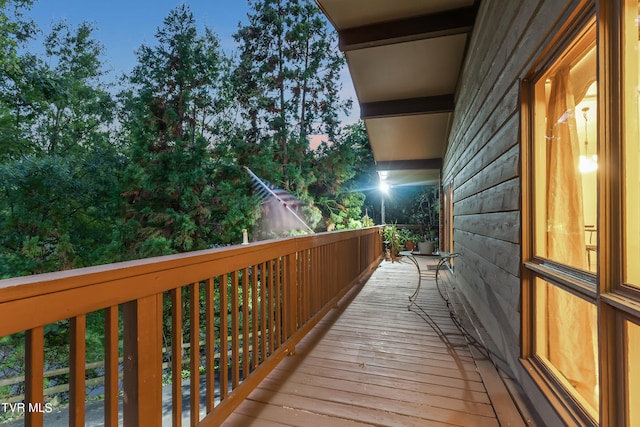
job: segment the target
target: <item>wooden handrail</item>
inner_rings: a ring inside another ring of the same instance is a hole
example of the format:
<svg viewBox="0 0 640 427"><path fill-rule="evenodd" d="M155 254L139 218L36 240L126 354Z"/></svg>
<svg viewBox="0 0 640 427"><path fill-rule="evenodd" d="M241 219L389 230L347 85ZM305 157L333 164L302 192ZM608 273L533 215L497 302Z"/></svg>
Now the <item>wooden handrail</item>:
<svg viewBox="0 0 640 427"><path fill-rule="evenodd" d="M169 323L171 342L182 342L183 318L188 308L191 346L204 338L205 354L200 361L200 352L189 357L188 369L193 380L191 387L193 425L218 425L283 357L294 351L295 345L304 335L352 286L360 281L381 260L382 244L378 227L365 229L326 233L87 268L0 281L0 337L24 331L26 347L25 404L44 404L44 326L68 319L72 327L71 361L69 365L71 398L70 417L83 424L85 376L85 317L89 313L105 308L105 426L116 426L118 418L118 357L124 358L124 425L161 425L162 408L163 332ZM206 417L199 419L199 376L202 365L206 382ZM171 372L173 384L181 384L183 362L173 347ZM174 387L173 404L174 419L182 418L182 387ZM27 424L38 426L43 424L43 413L26 412ZM124 335L118 336L118 306L124 314ZM162 322L167 304L171 305L171 322ZM215 406L213 388L219 388L222 401ZM182 301L182 289L186 290L189 301ZM216 341L220 344L219 358L214 351ZM124 352L118 353L119 342L124 342ZM170 294L171 301L162 299Z"/></svg>

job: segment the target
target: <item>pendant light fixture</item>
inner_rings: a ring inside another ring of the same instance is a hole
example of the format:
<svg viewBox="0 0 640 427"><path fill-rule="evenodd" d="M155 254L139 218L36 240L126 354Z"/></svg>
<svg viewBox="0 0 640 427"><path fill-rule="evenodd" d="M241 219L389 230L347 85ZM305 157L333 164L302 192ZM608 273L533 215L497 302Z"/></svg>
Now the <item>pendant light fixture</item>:
<svg viewBox="0 0 640 427"><path fill-rule="evenodd" d="M586 173L595 172L597 169L597 154L589 155L588 138L588 115L589 107L582 108L585 130L584 154L580 155L579 164L579 169L581 173Z"/></svg>

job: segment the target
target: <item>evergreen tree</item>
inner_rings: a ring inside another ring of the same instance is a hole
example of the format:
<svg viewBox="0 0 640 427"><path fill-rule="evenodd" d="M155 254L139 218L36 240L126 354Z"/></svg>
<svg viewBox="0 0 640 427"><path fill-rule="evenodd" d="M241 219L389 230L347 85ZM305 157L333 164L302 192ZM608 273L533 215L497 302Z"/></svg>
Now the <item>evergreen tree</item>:
<svg viewBox="0 0 640 427"><path fill-rule="evenodd" d="M156 34L156 45L142 46L137 52L138 63L129 77L132 89L122 94L123 104L123 128L131 163L126 172L127 177L126 188L127 208L124 247L132 258L193 250L204 248L212 244L211 203L214 194L213 167L210 150L216 130L212 124L218 111L217 99L218 77L222 60L218 40L210 29L206 29L204 35L199 35L193 14L187 6L179 6L170 12Z"/></svg>
<svg viewBox="0 0 640 427"><path fill-rule="evenodd" d="M315 178L311 168L308 135L316 133L327 134L332 141L339 131L338 113L350 107L341 101L338 95L340 90L339 73L344 65L344 58L335 50L336 37L329 29L326 21L317 6L311 0L252 0L250 4L252 11L248 16L249 23L241 26L235 37L239 44L239 62L235 75L238 99L248 126L246 136L252 144L271 142L278 148L273 155L280 166L278 175L266 177L303 197L308 186Z"/></svg>

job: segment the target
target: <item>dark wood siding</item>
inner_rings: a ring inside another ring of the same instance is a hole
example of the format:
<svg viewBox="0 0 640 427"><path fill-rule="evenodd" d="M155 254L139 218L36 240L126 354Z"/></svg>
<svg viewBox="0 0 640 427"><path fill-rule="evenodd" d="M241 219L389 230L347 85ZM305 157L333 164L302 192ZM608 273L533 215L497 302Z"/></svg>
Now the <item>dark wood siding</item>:
<svg viewBox="0 0 640 427"><path fill-rule="evenodd" d="M455 114L443 166L443 185L446 189L453 182L453 224L454 250L461 253L455 264L457 286L475 312L494 345L502 363L526 388L530 381L519 364L521 327L520 307L521 291L520 273L521 257L520 102L520 82L552 37L558 25L578 2L551 0L482 0L457 93ZM527 391L535 404L547 405L539 393L532 387Z"/></svg>

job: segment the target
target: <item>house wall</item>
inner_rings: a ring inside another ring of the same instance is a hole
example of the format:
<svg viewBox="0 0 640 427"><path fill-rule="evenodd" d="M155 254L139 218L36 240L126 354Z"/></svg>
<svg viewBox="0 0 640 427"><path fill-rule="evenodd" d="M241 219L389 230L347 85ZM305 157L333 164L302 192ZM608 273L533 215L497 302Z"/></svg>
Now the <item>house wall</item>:
<svg viewBox="0 0 640 427"><path fill-rule="evenodd" d="M524 77L577 2L568 0L482 0L457 92L456 108L443 168L443 188L453 182L453 230L454 250L462 255L455 260L457 286L487 332L500 359L499 363L519 382L547 425L562 425L558 417L524 370L519 360L521 353L521 284L520 277L521 255L520 106L520 80Z"/></svg>

